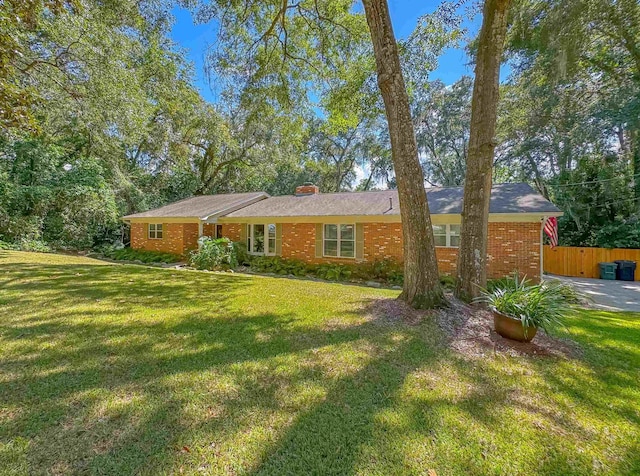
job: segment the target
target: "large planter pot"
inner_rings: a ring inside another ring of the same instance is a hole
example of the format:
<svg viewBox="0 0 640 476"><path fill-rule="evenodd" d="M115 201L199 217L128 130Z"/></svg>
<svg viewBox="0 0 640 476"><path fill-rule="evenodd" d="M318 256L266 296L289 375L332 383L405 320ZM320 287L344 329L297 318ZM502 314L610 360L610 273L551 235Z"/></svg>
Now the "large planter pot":
<svg viewBox="0 0 640 476"><path fill-rule="evenodd" d="M494 309L493 311L494 319L494 324L496 332L503 337L522 342L530 342L535 336L537 332L537 327L526 327L526 337L525 334L525 329L523 326L521 321L508 316Z"/></svg>

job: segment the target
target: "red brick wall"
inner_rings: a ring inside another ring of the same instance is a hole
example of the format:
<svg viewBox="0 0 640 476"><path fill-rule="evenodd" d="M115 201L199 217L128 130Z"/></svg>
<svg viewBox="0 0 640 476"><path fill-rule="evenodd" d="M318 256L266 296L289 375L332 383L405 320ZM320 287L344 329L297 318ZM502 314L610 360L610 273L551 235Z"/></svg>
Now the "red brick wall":
<svg viewBox="0 0 640 476"><path fill-rule="evenodd" d="M488 261L488 278L497 278L507 276L516 270L531 279L536 280L540 279L540 223L489 223ZM364 260L369 261L388 259L402 261L403 250L402 229L400 223L366 223L363 228L364 234ZM356 260L345 258L315 258L315 224L283 224L282 257L293 258L313 263L330 262L350 263ZM456 270L458 248L437 247L436 252L440 273L454 275Z"/></svg>
<svg viewBox="0 0 640 476"><path fill-rule="evenodd" d="M203 223L203 234L204 236L213 237L214 235L215 228L216 224L209 224L205 223L204 225Z"/></svg>
<svg viewBox="0 0 640 476"><path fill-rule="evenodd" d="M488 264L488 276L493 278L506 276L516 270L522 275L526 275L529 279L540 280L540 252L541 222L531 223L489 223Z"/></svg>
<svg viewBox="0 0 640 476"><path fill-rule="evenodd" d="M372 261L386 259L396 260L401 262L403 259L403 244L402 223L363 223L364 239L364 257L365 261Z"/></svg>
<svg viewBox="0 0 640 476"><path fill-rule="evenodd" d="M488 277L495 278L506 276L516 270L531 279L536 280L540 278L540 223L489 223L488 263ZM160 240L147 240L147 224L133 223L131 229L131 243L133 248L137 248L183 254L188 250L197 247L198 224L164 224L164 238ZM363 227L364 235L364 260L369 261L388 259L402 261L403 247L401 223L365 223ZM316 225L312 223L283 223L282 228L282 257L297 259L312 263L334 262L347 263L355 263L355 259L345 258L315 258L315 233ZM436 251L439 269L442 274L455 275L458 250L454 248L437 247ZM242 224L225 224L222 225L222 235L234 241L240 241ZM214 225L204 226L204 235L212 236Z"/></svg>
<svg viewBox="0 0 640 476"><path fill-rule="evenodd" d="M231 224L221 224L222 228L222 237L226 237L234 241L240 241L241 232L240 234L241 227L247 225ZM204 236L214 237L215 228L216 224L203 224L203 232Z"/></svg>
<svg viewBox="0 0 640 476"><path fill-rule="evenodd" d="M438 267L440 274L449 275L455 275L456 267L457 264L458 248L436 247L436 254L438 263Z"/></svg>
<svg viewBox="0 0 640 476"><path fill-rule="evenodd" d="M143 249L143 250L164 252L182 255L185 251L185 225L188 229L191 224L173 223L163 223L163 239L148 239L148 223L131 223L131 247L135 249ZM197 239L197 224L192 224L195 225L196 241Z"/></svg>
<svg viewBox="0 0 640 476"><path fill-rule="evenodd" d="M235 242L240 241L241 237L241 230L243 226L247 226L244 224L222 224L222 233L223 237L229 238L230 240Z"/></svg>
<svg viewBox="0 0 640 476"><path fill-rule="evenodd" d="M187 252L198 248L197 240L198 240L199 227L197 223L187 223L183 225L183 246L185 254Z"/></svg>
<svg viewBox="0 0 640 476"><path fill-rule="evenodd" d="M315 236L316 225L312 223L284 223L282 226L282 257L302 260L306 262L316 263L325 261L315 257Z"/></svg>

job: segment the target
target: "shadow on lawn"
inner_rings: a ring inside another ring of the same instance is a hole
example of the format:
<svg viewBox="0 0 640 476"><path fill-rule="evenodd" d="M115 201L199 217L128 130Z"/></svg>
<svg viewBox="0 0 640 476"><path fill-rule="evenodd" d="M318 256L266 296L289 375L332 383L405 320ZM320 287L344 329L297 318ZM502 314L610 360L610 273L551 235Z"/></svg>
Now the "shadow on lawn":
<svg viewBox="0 0 640 476"><path fill-rule="evenodd" d="M586 439L590 436L581 426L541 407L537 402L513 402L518 383L484 363L467 362L440 346L436 328L427 320L410 327L378 317L366 303L340 326L327 326L322 315L316 322L300 325L301 316L291 312L241 311L232 302L256 285L254 279L237 275L186 273L140 267L18 264L1 267L0 294L10 293L11 301L0 301L0 309L9 316L22 310L24 316L0 321L0 342L21 350L1 362L0 444L21 437L31 442L24 449L30 472L124 474L178 472L281 474L350 474L371 470L388 474L438 468L438 472L483 474L500 466L501 447L491 438L501 432L513 407L537 414L548 423ZM570 415L574 404L590 406L600 418L626 418L638 424L631 404L612 408L579 383L558 372L551 359L521 359L568 398L562 409ZM549 437L538 469L570 473L574 448ZM627 373L610 372L622 356L617 354L610 366L591 361L592 376L608 395L634 384ZM418 454L402 445L405 437L418 441ZM142 310L144 317L128 318L133 310ZM406 386L425 390L408 395ZM164 322L161 313L170 311L172 318ZM103 309L104 302L114 303L115 307ZM449 394L448 379L455 384Z"/></svg>
<svg viewBox="0 0 640 476"><path fill-rule="evenodd" d="M318 322L309 326L296 326L297 316L291 313L242 315L228 303L254 280L236 275L185 273L183 281L160 279L172 271L105 266L16 264L5 267L0 292L8 292L12 298L2 304L7 313L22 316L0 322L0 338L4 343L20 346L20 351L0 363L3 378L0 405L8 410L1 415L0 441L19 436L29 439L28 460L32 469L64 473L100 472L125 474L142 471L152 473L167 470L183 459L181 451L183 435L195 431L210 435L230 434L235 427L251 427L254 412L276 412L287 408L288 389L312 384L340 396L351 385L360 397L367 396L359 408L371 414L379 404L369 398L384 400L384 392L396 387L413 367L396 368L398 363L375 357L380 348L392 347L383 354L395 355L397 346L391 331L372 321L330 329ZM323 364L313 355L324 348L357 342L368 349L362 353L373 357L364 373L357 372L351 381L333 382ZM147 308L151 314L172 310L172 321L127 319L131 307ZM184 411L195 404L205 408L208 403L215 406L216 417L209 421ZM202 386L179 388L186 375L202 375ZM214 379L229 380L229 395L217 388L207 391ZM294 369L288 372L272 373L280 358ZM119 304L114 308L102 309L103 301ZM378 381L358 388L377 375ZM197 391L197 402L190 401L190 394ZM203 300L212 305L210 310L202 306Z"/></svg>

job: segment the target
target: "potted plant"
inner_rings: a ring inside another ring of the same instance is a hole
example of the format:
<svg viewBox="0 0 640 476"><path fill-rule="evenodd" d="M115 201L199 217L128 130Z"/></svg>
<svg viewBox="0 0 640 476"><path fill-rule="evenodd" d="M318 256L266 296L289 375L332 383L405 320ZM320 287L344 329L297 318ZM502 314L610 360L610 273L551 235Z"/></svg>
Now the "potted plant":
<svg viewBox="0 0 640 476"><path fill-rule="evenodd" d="M526 280L516 275L512 278L500 280L488 290L483 290L478 301L488 304L493 313L495 330L503 337L523 342L530 342L536 335L538 328L544 329L547 333L553 326L562 325L563 320L578 300L577 294L573 288L556 280L543 281L539 284L528 284Z"/></svg>

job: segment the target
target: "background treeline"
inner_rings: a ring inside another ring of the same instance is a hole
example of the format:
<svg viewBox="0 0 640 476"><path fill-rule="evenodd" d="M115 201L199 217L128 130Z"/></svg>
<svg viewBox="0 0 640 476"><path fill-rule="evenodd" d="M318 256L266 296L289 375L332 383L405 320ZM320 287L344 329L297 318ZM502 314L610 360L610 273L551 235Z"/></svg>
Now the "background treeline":
<svg viewBox="0 0 640 476"><path fill-rule="evenodd" d="M303 181L314 181L323 191L362 190L395 186L386 126L362 15L354 12L344 17L343 35L331 31L332 47L310 42L304 24L298 25L289 49L319 48L318 62L295 72L271 71L258 79L245 71L261 59L245 55L235 36L221 39L207 61L219 92L217 104L206 103L193 85L193 67L169 37L172 2L127 0L116 2L41 0L29 2L10 0L0 5L0 122L0 240L26 243L42 241L58 247L82 249L122 239L120 216L198 194L264 190L273 195L290 193ZM564 210L559 237L563 245L640 247L640 5L629 0L522 0L514 5L505 58L509 73L502 86L495 181L529 181ZM473 57L474 41L463 28L466 7L444 3L435 13L420 19L414 33L401 44L420 156L428 183L453 187L464 182L473 81L467 76L450 85L428 79L444 47L467 46ZM190 3L199 21L219 20L215 7Z"/></svg>

